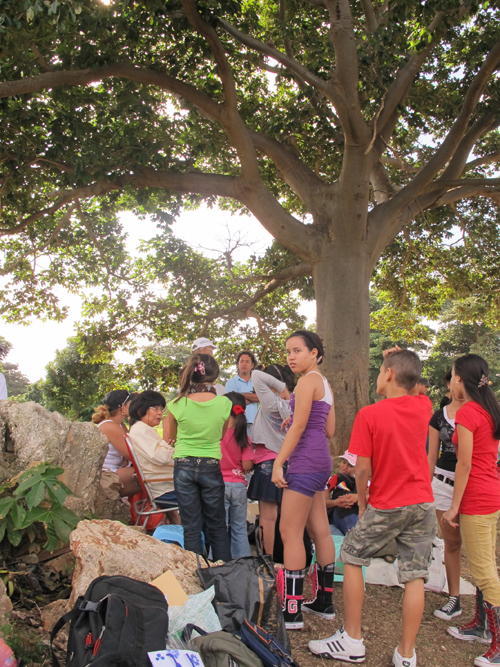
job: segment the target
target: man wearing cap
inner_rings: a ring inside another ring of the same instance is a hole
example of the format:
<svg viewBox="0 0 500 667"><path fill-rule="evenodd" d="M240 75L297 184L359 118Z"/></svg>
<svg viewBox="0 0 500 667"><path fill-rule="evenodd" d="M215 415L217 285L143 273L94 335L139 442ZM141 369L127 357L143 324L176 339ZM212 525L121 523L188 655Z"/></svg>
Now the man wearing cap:
<svg viewBox="0 0 500 667"><path fill-rule="evenodd" d="M251 439L253 424L258 411L259 400L253 389L253 385L251 377L252 370L256 367L257 363L256 359L252 352L248 351L243 351L238 354L236 364L238 373L229 379L226 384L225 389L226 393L232 391L240 393L245 397L247 405L246 409L247 429L248 435Z"/></svg>
<svg viewBox="0 0 500 667"><path fill-rule="evenodd" d="M208 354L213 356L213 352L216 346L206 337L200 337L193 342L192 351L193 355L195 353Z"/></svg>
<svg viewBox="0 0 500 667"><path fill-rule="evenodd" d="M192 350L192 354L207 354L213 356L213 352L216 347L207 337L201 337L196 339L193 343ZM214 385L217 395L224 395L226 391L225 387L218 383Z"/></svg>

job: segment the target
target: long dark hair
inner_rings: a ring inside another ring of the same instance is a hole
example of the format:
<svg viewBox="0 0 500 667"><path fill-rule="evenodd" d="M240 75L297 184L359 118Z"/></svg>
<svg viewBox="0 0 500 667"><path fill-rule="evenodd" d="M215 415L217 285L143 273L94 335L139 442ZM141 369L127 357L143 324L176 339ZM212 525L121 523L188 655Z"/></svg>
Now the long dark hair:
<svg viewBox="0 0 500 667"><path fill-rule="evenodd" d="M493 437L500 440L500 403L491 389L488 382L489 369L488 364L483 358L475 354L469 354L461 357L454 362L454 372L462 381L465 391L469 397L483 407L490 415L493 421L494 426Z"/></svg>
<svg viewBox="0 0 500 667"><path fill-rule="evenodd" d="M219 375L219 365L212 355L204 354L193 354L182 371L181 378L179 396L174 400L178 401L180 398L188 396L191 384L206 383L210 384L215 382Z"/></svg>
<svg viewBox="0 0 500 667"><path fill-rule="evenodd" d="M324 349L322 341L320 337L315 332L311 332L303 330L295 332L288 337L287 341L293 337L300 337L303 339L306 346L310 351L317 348L317 358L316 362L319 366L322 362L324 357Z"/></svg>
<svg viewBox="0 0 500 667"><path fill-rule="evenodd" d="M295 376L291 368L287 365L276 364L267 365L263 370L264 373L268 374L286 384L288 390L291 394L293 392L296 385Z"/></svg>
<svg viewBox="0 0 500 667"><path fill-rule="evenodd" d="M243 451L249 444L247 432L247 421L245 411L246 405L246 401L243 395L237 392L232 391L225 394L225 397L229 399L232 403L233 407L231 411L231 416L235 419L234 438L240 449ZM235 406L243 407L243 412L238 411L238 415L233 412Z"/></svg>

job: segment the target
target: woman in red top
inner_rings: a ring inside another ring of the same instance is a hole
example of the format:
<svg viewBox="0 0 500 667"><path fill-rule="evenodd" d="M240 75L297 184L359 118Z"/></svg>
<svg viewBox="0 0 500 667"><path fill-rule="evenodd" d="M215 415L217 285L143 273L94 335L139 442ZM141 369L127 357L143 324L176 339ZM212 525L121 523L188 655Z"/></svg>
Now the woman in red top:
<svg viewBox="0 0 500 667"><path fill-rule="evenodd" d="M456 638L468 641L478 640L483 643L491 643L489 650L483 655L475 659L474 664L481 667L500 663L500 582L495 560L496 530L497 521L500 515L500 482L497 472L497 464L500 433L500 404L489 386L487 362L476 354L469 354L460 358L455 362L452 372L451 387L453 394L463 398L465 403L456 413L455 424L456 428L452 441L457 445L457 462L451 508L443 516L441 520L453 527L457 526L455 519L459 513L462 538L469 564L471 574L476 584L476 613L473 621L460 627L449 627L448 632Z"/></svg>

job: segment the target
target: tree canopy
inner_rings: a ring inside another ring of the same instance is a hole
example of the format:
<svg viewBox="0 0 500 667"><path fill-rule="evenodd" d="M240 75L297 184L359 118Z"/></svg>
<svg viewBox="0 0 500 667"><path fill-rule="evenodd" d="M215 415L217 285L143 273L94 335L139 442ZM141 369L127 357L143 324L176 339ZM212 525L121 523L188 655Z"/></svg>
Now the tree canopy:
<svg viewBox="0 0 500 667"><path fill-rule="evenodd" d="M498 321L498 262L500 182L496 174L500 153L499 9L492 3L473 0L358 0L251 0L210 2L190 0L114 0L107 6L95 0L24 0L22 12L16 0L5 0L0 18L1 125L5 139L0 160L2 274L10 281L1 296L2 313L11 320L40 315L63 317L55 287L63 283L70 290L92 289L81 336L89 352L108 351L147 330L152 339L191 340L202 332L230 340L238 320L252 318L242 331L268 347L301 322L296 313L297 296L317 298L317 328L326 343L326 369L333 382L339 413L339 437L345 439L356 410L368 400L370 281L391 294L399 310L435 315L450 296L477 295ZM236 211L250 211L277 241L265 255L244 265L233 264L230 251L210 262L173 237L169 225L183 207L195 207L202 200ZM119 212L126 210L155 218L159 232L136 263L126 253ZM454 240L459 227L463 240Z"/></svg>

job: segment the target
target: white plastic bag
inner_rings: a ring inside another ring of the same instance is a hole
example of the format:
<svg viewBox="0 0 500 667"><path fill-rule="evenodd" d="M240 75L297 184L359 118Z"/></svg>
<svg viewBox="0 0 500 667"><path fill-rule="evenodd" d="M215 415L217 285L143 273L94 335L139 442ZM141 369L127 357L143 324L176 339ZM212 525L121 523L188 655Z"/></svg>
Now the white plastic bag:
<svg viewBox="0 0 500 667"><path fill-rule="evenodd" d="M212 605L212 601L215 596L215 588L212 586L201 593L189 596L189 600L182 606L170 606L168 611L169 617L169 635L174 639L179 640L185 626L189 623L199 626L208 633L219 631L222 629L219 619Z"/></svg>

